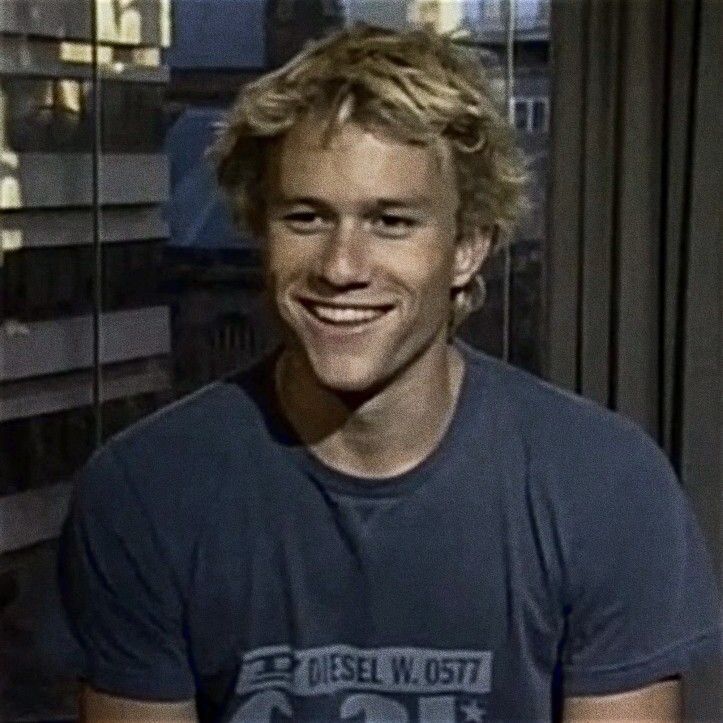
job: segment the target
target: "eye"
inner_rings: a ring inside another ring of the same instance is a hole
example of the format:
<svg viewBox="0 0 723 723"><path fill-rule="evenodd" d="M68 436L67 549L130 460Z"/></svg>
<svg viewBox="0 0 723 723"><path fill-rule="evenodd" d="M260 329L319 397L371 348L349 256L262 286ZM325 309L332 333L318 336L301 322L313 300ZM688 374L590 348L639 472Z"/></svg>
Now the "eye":
<svg viewBox="0 0 723 723"><path fill-rule="evenodd" d="M417 219L394 214L383 214L372 220L372 226L376 231L389 236L403 236L419 224Z"/></svg>
<svg viewBox="0 0 723 723"><path fill-rule="evenodd" d="M299 211L286 214L283 217L284 222L294 231L300 233L314 233L326 227L328 220L317 212L313 211Z"/></svg>

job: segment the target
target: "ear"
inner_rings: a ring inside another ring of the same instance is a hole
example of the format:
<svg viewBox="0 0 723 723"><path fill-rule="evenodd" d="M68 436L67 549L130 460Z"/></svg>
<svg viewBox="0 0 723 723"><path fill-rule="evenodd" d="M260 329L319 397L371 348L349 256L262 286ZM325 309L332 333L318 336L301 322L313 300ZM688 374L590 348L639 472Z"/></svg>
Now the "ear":
<svg viewBox="0 0 723 723"><path fill-rule="evenodd" d="M491 246L493 235L493 228L487 227L482 229L477 229L470 235L457 240L455 248L454 269L452 284L452 288L463 288L478 271L488 254Z"/></svg>

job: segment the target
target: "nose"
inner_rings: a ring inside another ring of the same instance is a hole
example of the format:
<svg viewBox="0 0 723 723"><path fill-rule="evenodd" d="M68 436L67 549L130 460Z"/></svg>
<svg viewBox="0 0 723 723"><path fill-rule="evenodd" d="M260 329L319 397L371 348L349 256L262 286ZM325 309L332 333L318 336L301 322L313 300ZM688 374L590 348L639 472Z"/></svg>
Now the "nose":
<svg viewBox="0 0 723 723"><path fill-rule="evenodd" d="M319 280L331 286L338 287L361 286L366 285L369 281L369 254L363 243L358 230L353 220L342 220L328 236L324 242L317 269L317 275Z"/></svg>

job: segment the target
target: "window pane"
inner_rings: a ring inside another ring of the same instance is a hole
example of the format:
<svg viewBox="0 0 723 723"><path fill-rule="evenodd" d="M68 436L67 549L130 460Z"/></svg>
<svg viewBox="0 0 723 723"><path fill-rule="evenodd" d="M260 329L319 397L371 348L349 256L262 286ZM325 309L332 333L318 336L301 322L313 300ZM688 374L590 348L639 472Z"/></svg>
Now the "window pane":
<svg viewBox="0 0 723 723"><path fill-rule="evenodd" d="M102 81L98 116L95 109L90 28L92 0L1 0L0 5L0 387L0 720L56 720L75 716L75 651L62 617L56 587L56 539L68 505L72 474L93 452L99 422L94 409L93 317L100 313L103 409L108 428L120 416L125 422L170 401L168 310L158 298L160 266L153 245L168 235L161 208L167 199L168 171L163 145L165 136L165 87L169 74L160 61L160 2L97 1L100 44L96 47ZM96 272L93 170L96 120L102 152L99 193L102 208L100 228L102 279ZM95 302L95 284L103 280L103 297L98 308Z"/></svg>
<svg viewBox="0 0 723 723"><path fill-rule="evenodd" d="M61 619L55 580L55 540L66 511L71 488L70 476L93 450L95 425L92 403L93 358L92 351L93 285L94 273L92 199L92 116L87 65L68 62L57 29L62 12L76 10L80 5L2 1L0 12L0 720L43 720L74 712L75 679L65 654L71 656L70 636Z"/></svg>
<svg viewBox="0 0 723 723"><path fill-rule="evenodd" d="M547 132L547 105L545 100L541 99L537 99L533 101L532 112L532 129L536 132Z"/></svg>
<svg viewBox="0 0 723 723"><path fill-rule="evenodd" d="M487 299L483 307L472 315L461 330L467 340L488 352L502 356L506 347L511 361L535 372L540 370L540 345L539 326L541 262L545 233L548 137L547 113L549 80L548 46L549 40L549 3L545 0L518 0L516 4L512 98L509 103L510 114L529 164L530 178L527 191L532 209L522 221L511 246L509 260L503 252L492 256L484 266L487 283ZM472 40L488 58L497 88L505 88L507 53L507 39L508 3L498 0L479 0L465 3L465 25L470 31Z"/></svg>

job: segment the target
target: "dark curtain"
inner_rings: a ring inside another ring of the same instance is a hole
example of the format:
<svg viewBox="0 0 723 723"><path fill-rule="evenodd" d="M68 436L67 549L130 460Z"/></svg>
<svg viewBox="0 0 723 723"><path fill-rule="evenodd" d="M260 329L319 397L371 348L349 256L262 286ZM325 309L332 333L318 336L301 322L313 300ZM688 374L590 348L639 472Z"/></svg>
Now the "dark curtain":
<svg viewBox="0 0 723 723"><path fill-rule="evenodd" d="M719 120L721 0L553 0L551 33L552 71L552 113L550 179L550 224L545 264L544 373L549 380L587 396L639 422L667 451L693 503L720 571L721 464L721 306L719 197L721 193ZM688 684L689 714L696 720L717 720L720 709L719 679L712 670Z"/></svg>

